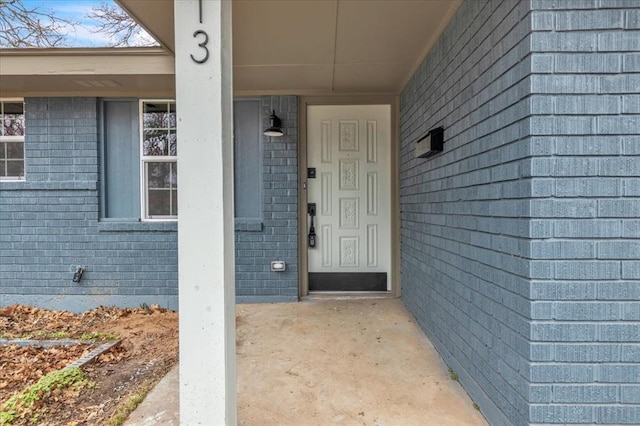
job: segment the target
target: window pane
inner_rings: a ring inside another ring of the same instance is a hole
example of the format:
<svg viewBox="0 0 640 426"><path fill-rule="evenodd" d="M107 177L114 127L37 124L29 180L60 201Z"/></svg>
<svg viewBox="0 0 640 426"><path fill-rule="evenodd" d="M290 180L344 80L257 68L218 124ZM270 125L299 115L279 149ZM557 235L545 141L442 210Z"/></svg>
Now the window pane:
<svg viewBox="0 0 640 426"><path fill-rule="evenodd" d="M171 165L170 180L170 184L173 189L177 188L177 163L170 163Z"/></svg>
<svg viewBox="0 0 640 426"><path fill-rule="evenodd" d="M164 124L166 128L175 128L176 126L176 112L175 103L174 105L173 103L168 105L168 111L164 118Z"/></svg>
<svg viewBox="0 0 640 426"><path fill-rule="evenodd" d="M168 134L169 151L169 155L172 156L177 156L177 135L173 129L169 135Z"/></svg>
<svg viewBox="0 0 640 426"><path fill-rule="evenodd" d="M10 143L6 143L7 153L7 158L12 159L24 159L24 142L12 142Z"/></svg>
<svg viewBox="0 0 640 426"><path fill-rule="evenodd" d="M24 127L25 129L24 120L24 116L14 115L5 115L3 118L3 136L24 136Z"/></svg>
<svg viewBox="0 0 640 426"><path fill-rule="evenodd" d="M148 212L149 216L166 216L171 215L170 207L171 199L170 199L172 191L168 190L148 190Z"/></svg>
<svg viewBox="0 0 640 426"><path fill-rule="evenodd" d="M158 129L167 129L176 127L176 120L175 103L151 103L145 102L143 109L143 124L145 129L149 129L153 128Z"/></svg>
<svg viewBox="0 0 640 426"><path fill-rule="evenodd" d="M4 106L3 110L4 114L12 114L23 115L24 113L24 103L22 102L4 102Z"/></svg>
<svg viewBox="0 0 640 426"><path fill-rule="evenodd" d="M6 102L2 104L2 127L1 134L5 136L24 136L25 123L24 114L24 104L21 102Z"/></svg>
<svg viewBox="0 0 640 426"><path fill-rule="evenodd" d="M178 192L177 190L173 190L171 191L172 211L173 216L178 214Z"/></svg>
<svg viewBox="0 0 640 426"><path fill-rule="evenodd" d="M6 176L15 177L22 177L24 174L24 162L21 160L9 160L8 159L7 164Z"/></svg>
<svg viewBox="0 0 640 426"><path fill-rule="evenodd" d="M0 177L24 177L24 155L23 151L24 143L22 142L0 142Z"/></svg>
<svg viewBox="0 0 640 426"><path fill-rule="evenodd" d="M175 136L176 120L176 110L175 103L153 103L145 102L143 105L143 128L144 134L143 139L143 155L148 156L156 156L161 155L166 156L170 155L174 156L177 155L177 137Z"/></svg>
<svg viewBox="0 0 640 426"><path fill-rule="evenodd" d="M149 188L171 188L171 167L172 163L147 163L147 180Z"/></svg>
<svg viewBox="0 0 640 426"><path fill-rule="evenodd" d="M168 151L167 151L169 143L169 136L166 131L160 130L144 130L143 155L146 156L163 156L168 155Z"/></svg>
<svg viewBox="0 0 640 426"><path fill-rule="evenodd" d="M145 113L143 117L143 125L145 129L159 129L164 128L164 113Z"/></svg>
<svg viewBox="0 0 640 426"><path fill-rule="evenodd" d="M167 103L165 102L150 102L146 101L148 102L144 102L144 113L158 113L167 112Z"/></svg>

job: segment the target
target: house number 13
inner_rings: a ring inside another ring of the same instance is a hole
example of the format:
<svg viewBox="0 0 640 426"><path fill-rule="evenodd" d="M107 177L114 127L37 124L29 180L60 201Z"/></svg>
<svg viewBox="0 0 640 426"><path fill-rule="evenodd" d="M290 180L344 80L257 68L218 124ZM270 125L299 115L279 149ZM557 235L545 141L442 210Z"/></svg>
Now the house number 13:
<svg viewBox="0 0 640 426"><path fill-rule="evenodd" d="M200 34L204 36L204 40L197 45L201 48L205 50L203 59L196 59L192 53L190 56L193 61L199 64L203 64L208 60L209 56L209 50L206 46L209 40L208 34L203 30L198 30L193 33L193 37L197 39Z"/></svg>
<svg viewBox="0 0 640 426"><path fill-rule="evenodd" d="M209 37L207 33L203 30L197 30L193 33L193 37L197 40L200 35L204 36L203 40L197 45L204 50L204 57L201 59L197 59L192 53L190 56L193 61L198 64L203 64L208 60L209 56L209 50L207 46L208 40L209 42ZM199 0L199 21L201 25L203 23L202 12L202 0Z"/></svg>

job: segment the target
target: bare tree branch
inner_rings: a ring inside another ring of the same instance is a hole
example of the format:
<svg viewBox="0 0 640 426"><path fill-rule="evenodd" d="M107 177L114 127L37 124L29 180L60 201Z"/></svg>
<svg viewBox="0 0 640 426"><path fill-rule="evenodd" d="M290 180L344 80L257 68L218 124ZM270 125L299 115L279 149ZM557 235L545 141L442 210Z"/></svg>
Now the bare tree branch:
<svg viewBox="0 0 640 426"><path fill-rule="evenodd" d="M51 11L43 11L38 7L28 7L20 0L0 0L0 47L14 47L18 48L31 47L63 47L65 42L65 28L76 24L71 21L58 17Z"/></svg>
<svg viewBox="0 0 640 426"><path fill-rule="evenodd" d="M92 8L92 12L87 16L95 20L100 24L91 32L107 34L113 41L111 45L115 47L140 46L154 46L159 45L150 37L144 37L147 33L138 24L135 20L119 7L103 0L100 5Z"/></svg>

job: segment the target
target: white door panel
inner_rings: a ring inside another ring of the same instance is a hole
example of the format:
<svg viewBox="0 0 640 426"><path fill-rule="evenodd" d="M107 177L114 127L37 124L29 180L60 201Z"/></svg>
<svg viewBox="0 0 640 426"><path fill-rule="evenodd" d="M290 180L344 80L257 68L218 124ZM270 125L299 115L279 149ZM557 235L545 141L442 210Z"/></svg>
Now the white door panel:
<svg viewBox="0 0 640 426"><path fill-rule="evenodd" d="M314 221L317 238L317 246L308 250L309 272L340 272L344 273L375 272L387 272L387 289L390 290L391 262L391 187L391 147L390 106L386 105L350 106L309 106L307 112L307 167L316 169L316 178L308 179L308 202L317 204L317 215Z"/></svg>

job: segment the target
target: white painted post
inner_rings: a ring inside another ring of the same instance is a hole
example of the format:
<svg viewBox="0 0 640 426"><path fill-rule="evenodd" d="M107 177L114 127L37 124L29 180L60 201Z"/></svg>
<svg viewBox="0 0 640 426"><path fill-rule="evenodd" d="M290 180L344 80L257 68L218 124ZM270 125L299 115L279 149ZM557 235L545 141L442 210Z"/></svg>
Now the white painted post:
<svg viewBox="0 0 640 426"><path fill-rule="evenodd" d="M180 424L235 425L237 421L236 404L234 248L233 189L232 90L231 1L175 0L174 5L176 84L178 151L179 218L178 225L180 360Z"/></svg>

